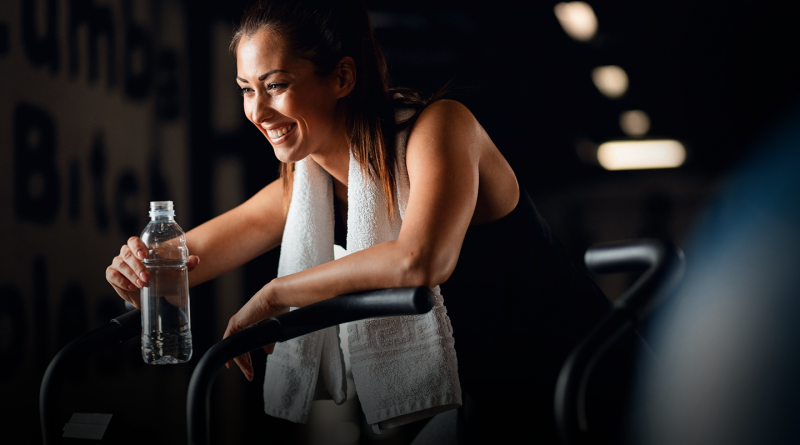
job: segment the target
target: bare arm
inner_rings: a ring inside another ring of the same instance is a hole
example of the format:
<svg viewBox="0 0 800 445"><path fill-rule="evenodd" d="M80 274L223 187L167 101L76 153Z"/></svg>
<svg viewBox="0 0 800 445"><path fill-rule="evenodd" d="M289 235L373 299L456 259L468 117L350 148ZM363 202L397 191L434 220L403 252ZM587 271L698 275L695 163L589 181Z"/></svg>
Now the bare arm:
<svg viewBox="0 0 800 445"><path fill-rule="evenodd" d="M430 105L418 118L408 142L406 158L410 182L410 196L398 240L382 243L328 263L294 274L275 279L262 288L230 321L224 337L282 312L291 306L300 307L338 295L370 289L424 285L432 287L447 280L455 267L466 232L475 211L478 197L480 165L487 144L494 145L469 111L457 102L441 101ZM247 357L243 356L235 360L248 378L253 374ZM496 181L499 175L491 175L485 181Z"/></svg>
<svg viewBox="0 0 800 445"><path fill-rule="evenodd" d="M207 222L188 232L186 236L189 252L202 258L202 263L198 265L190 276L190 287L217 277L244 264L262 254L276 247L280 244L286 218L282 203L283 191L282 181L277 179L241 205Z"/></svg>
<svg viewBox="0 0 800 445"><path fill-rule="evenodd" d="M199 226L186 234L187 245L190 255L188 263L190 287L217 277L241 265L280 244L286 217L282 204L283 188L281 180L276 180L263 189L243 204ZM139 294L140 290L150 278L149 273L142 262L148 250L139 237L134 236L120 249L120 253L106 270L106 278L121 298L132 303L136 308L140 307Z"/></svg>

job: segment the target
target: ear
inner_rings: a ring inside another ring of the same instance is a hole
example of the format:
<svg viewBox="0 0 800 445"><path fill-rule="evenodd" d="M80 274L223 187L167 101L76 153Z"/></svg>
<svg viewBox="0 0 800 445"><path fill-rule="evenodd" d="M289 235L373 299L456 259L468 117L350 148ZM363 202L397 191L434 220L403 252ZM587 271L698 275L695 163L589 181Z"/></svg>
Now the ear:
<svg viewBox="0 0 800 445"><path fill-rule="evenodd" d="M349 56L343 58L338 62L333 74L336 82L337 94L337 99L346 97L351 93L354 88L356 80L356 69L354 60Z"/></svg>

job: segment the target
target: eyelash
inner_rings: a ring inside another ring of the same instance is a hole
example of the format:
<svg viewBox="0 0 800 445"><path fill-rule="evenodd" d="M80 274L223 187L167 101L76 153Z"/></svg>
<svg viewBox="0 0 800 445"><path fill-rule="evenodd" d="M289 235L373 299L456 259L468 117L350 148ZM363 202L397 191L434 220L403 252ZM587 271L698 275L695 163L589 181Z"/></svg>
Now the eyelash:
<svg viewBox="0 0 800 445"><path fill-rule="evenodd" d="M284 83L272 83L267 85L267 91L281 89L285 88L288 84ZM240 95L243 96L253 91L253 89L248 87L238 87L237 85L237 89Z"/></svg>

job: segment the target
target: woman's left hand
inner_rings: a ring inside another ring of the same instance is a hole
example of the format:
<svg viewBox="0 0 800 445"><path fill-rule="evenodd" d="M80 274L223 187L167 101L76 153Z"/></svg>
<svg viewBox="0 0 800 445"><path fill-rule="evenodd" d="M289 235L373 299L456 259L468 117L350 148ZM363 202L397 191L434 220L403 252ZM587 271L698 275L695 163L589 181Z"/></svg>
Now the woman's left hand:
<svg viewBox="0 0 800 445"><path fill-rule="evenodd" d="M223 336L224 339L233 334L287 312L290 308L278 306L270 302L270 284L267 284L257 293L234 315L230 319L226 330ZM239 367L249 381L253 381L254 370L249 352L237 357L233 360ZM272 353L274 349L274 343L263 347L264 351L268 354ZM228 361L225 366L230 369L231 361Z"/></svg>

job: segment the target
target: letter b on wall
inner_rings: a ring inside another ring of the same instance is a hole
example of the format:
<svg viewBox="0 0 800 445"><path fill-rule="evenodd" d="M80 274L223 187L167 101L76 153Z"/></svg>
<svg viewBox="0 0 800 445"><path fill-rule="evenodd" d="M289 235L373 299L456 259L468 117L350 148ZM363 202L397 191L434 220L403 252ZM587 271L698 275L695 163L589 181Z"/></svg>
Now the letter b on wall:
<svg viewBox="0 0 800 445"><path fill-rule="evenodd" d="M14 208L16 216L22 220L43 223L52 223L58 214L60 203L60 192L58 172L56 166L56 129L54 120L47 112L35 106L21 102L16 107L14 114Z"/></svg>

